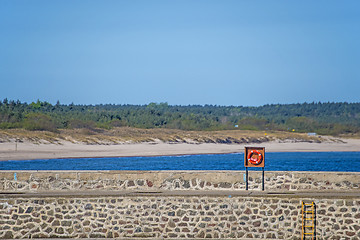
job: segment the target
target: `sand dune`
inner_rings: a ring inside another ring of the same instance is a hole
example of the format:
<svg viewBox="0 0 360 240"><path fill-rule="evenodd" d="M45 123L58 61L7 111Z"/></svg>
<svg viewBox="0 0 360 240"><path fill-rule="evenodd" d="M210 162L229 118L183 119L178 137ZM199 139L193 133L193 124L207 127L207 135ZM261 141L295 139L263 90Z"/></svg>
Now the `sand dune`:
<svg viewBox="0 0 360 240"><path fill-rule="evenodd" d="M14 142L6 142L0 143L0 161L13 160L39 159L64 158L111 157L136 156L182 155L185 154L215 154L228 153L243 152L245 146L258 146L265 147L266 152L301 152L341 151L360 151L360 139L337 139L337 141L327 141L319 143L309 142L274 141L257 144L227 144L205 143L200 144L180 143L165 143L161 142L128 144L106 145L88 145L81 143L76 143L64 142L61 144L36 144L29 142L16 143Z"/></svg>

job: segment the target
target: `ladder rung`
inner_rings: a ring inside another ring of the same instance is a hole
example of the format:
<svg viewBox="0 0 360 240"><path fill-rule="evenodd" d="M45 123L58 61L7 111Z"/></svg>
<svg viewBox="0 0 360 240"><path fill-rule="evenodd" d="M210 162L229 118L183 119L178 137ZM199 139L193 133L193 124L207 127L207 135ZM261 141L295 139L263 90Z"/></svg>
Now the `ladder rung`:
<svg viewBox="0 0 360 240"><path fill-rule="evenodd" d="M310 234L313 235L313 233L312 233L305 233L303 234L310 235Z"/></svg>
<svg viewBox="0 0 360 240"><path fill-rule="evenodd" d="M314 213L314 211L303 211L306 213Z"/></svg>
<svg viewBox="0 0 360 240"><path fill-rule="evenodd" d="M313 218L304 218L304 220L313 220Z"/></svg>
<svg viewBox="0 0 360 240"><path fill-rule="evenodd" d="M313 228L315 226L305 226L303 227L309 228Z"/></svg>

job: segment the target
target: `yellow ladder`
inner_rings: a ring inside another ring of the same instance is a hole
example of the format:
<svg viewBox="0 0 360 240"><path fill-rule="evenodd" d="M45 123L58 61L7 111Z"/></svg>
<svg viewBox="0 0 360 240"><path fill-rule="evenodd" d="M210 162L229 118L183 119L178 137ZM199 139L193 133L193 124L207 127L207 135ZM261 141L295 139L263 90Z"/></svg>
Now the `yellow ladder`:
<svg viewBox="0 0 360 240"><path fill-rule="evenodd" d="M303 240L308 239L312 239L312 240L316 239L315 224L316 211L314 202L308 203L304 203L302 200L302 235L301 239Z"/></svg>

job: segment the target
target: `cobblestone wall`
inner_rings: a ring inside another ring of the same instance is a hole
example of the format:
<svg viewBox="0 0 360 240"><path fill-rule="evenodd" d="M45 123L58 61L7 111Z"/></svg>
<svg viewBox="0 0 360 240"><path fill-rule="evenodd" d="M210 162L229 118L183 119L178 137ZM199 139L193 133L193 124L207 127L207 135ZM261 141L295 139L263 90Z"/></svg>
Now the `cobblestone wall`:
<svg viewBox="0 0 360 240"><path fill-rule="evenodd" d="M316 226L317 239L360 239L360 199L308 199L269 197L218 197L204 196L200 197L188 196L142 196L94 197L87 198L77 197L44 197L0 199L0 239L27 238L156 238L218 238L227 239L231 238L278 239L301 239L301 201L316 201Z"/></svg>
<svg viewBox="0 0 360 240"><path fill-rule="evenodd" d="M103 189L110 190L136 189L151 190L245 190L245 171L0 171L0 191L13 191L62 190L99 190ZM286 191L309 190L359 190L360 182L360 174L356 173L324 172L265 172L265 190L282 190ZM249 171L249 190L261 190L262 186L262 177L260 171Z"/></svg>

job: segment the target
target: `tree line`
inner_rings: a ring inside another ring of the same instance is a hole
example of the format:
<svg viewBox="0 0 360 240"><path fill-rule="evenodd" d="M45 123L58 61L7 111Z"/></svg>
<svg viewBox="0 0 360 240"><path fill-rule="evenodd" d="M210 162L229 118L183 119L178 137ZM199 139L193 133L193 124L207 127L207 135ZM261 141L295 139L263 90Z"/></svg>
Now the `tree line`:
<svg viewBox="0 0 360 240"><path fill-rule="evenodd" d="M29 130L43 130L56 132L60 129L86 128L91 129L101 128L108 129L124 126L140 128L167 128L185 130L229 130L233 129L254 130L273 130L307 132L315 132L319 134L325 134L334 135L360 132L360 103L351 103L343 102L337 103L331 102L323 103L273 104L256 107L236 106L198 105L181 106L164 103L152 103L144 105L130 105L102 104L94 105L62 104L58 101L55 105L40 100L30 103L4 99L0 104L0 129L23 128Z"/></svg>

